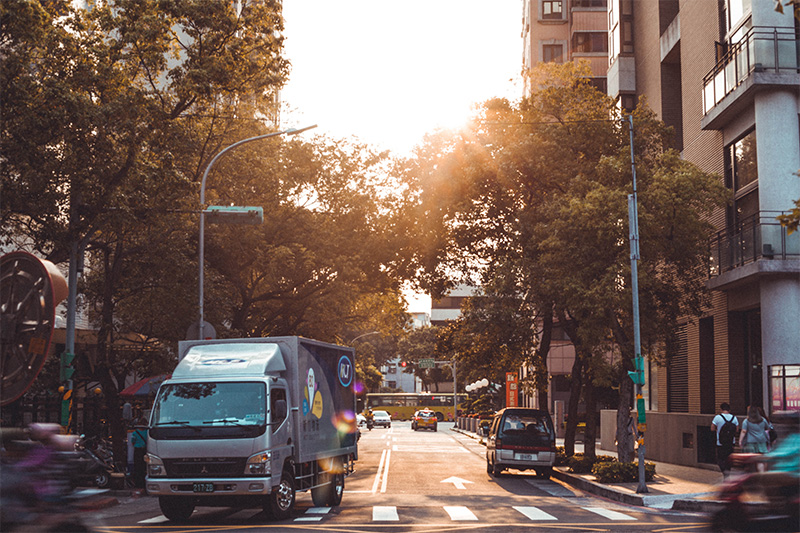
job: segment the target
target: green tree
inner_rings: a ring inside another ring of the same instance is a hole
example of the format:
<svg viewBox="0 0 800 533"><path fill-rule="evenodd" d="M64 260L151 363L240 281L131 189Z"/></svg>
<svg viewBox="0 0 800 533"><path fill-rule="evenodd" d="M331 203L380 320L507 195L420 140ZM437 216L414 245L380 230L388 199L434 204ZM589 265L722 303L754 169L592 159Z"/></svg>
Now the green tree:
<svg viewBox="0 0 800 533"><path fill-rule="evenodd" d="M576 347L567 444L570 448L577 417L577 401L583 388L590 409L598 397L593 387L612 381L620 387L620 411L628 415L633 387L625 372L631 369L631 300L626 197L632 189L629 135L612 101L589 85L586 66L547 64L532 72L533 95L514 104L499 99L485 103L472 131L450 140L437 139L421 149L403 170L412 186L419 189L419 210L432 219L419 226L424 255L419 262L423 280L434 288L452 283L453 274L474 277L506 297L525 301L530 324L538 314L556 318ZM683 161L669 146L670 132L643 106L634 114L641 242L640 293L644 345L650 358L666 361L678 317L697 315L703 302L706 244L711 227L704 217L724 203L727 195L718 179ZM623 363L613 381L604 377L606 370L595 359L619 352ZM542 329L529 327L527 347L507 363L523 363L522 353L530 354ZM487 363L489 341L475 342L475 366ZM491 338L497 347L501 337L524 333L525 328L512 329ZM633 442L620 436L620 457L625 458Z"/></svg>
<svg viewBox="0 0 800 533"><path fill-rule="evenodd" d="M99 324L96 376L100 379L110 410L118 408L119 373L114 371L114 319L115 291L123 273L134 269L126 261L129 248L133 253L144 243L132 231L131 211L186 207L179 197L191 189L205 160L214 153L233 117L269 113L273 96L285 78L288 66L282 55L280 4L272 1L245 3L241 12L234 12L232 4L211 0L185 1L125 0L98 4L91 10L74 9L70 1L11 0L0 5L3 123L0 146L4 159L2 174L4 207L0 221L6 235L18 238L56 263L64 261L73 242L97 255L101 281L95 306ZM112 433L120 454L125 438L119 417L111 416ZM172 144L179 139L195 142Z"/></svg>

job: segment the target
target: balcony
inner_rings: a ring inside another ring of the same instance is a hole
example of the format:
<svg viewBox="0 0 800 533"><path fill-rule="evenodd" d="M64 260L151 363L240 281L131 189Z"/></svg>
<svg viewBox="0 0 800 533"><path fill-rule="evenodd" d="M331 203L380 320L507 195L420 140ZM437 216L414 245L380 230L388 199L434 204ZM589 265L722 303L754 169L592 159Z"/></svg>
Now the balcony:
<svg viewBox="0 0 800 533"><path fill-rule="evenodd" d="M743 97L760 89L779 86L789 86L796 87L800 82L798 37L793 28L755 27L750 29L738 43L732 45L727 52L703 79L703 106L704 116L702 125L704 129L719 129L729 116L739 112L748 99Z"/></svg>
<svg viewBox="0 0 800 533"><path fill-rule="evenodd" d="M708 287L712 289L728 288L743 280L752 276L791 274L797 275L800 271L800 231L789 235L787 228L781 226L775 217L784 213L777 211L762 211L745 220L733 231L727 229L720 231L711 238L709 245L710 266Z"/></svg>

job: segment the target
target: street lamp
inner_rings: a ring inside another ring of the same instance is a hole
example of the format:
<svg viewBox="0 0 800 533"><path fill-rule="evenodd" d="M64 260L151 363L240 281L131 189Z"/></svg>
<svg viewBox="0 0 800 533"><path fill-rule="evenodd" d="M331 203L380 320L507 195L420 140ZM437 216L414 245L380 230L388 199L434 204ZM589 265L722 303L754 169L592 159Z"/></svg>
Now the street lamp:
<svg viewBox="0 0 800 533"><path fill-rule="evenodd" d="M298 129L292 128L278 132L271 133L252 137L239 141L225 148L215 155L205 169L201 182L200 201L201 208L200 219L199 248L199 315L198 334L200 340L204 339L204 239L205 209L205 187L207 178L214 163L225 153L243 144L258 140L284 135L295 135L316 127L316 125L306 127Z"/></svg>
<svg viewBox="0 0 800 533"><path fill-rule="evenodd" d="M353 343L357 340L363 337L379 334L381 333L378 331L373 331L371 332L365 333L358 336L353 339L347 343L349 345Z"/></svg>

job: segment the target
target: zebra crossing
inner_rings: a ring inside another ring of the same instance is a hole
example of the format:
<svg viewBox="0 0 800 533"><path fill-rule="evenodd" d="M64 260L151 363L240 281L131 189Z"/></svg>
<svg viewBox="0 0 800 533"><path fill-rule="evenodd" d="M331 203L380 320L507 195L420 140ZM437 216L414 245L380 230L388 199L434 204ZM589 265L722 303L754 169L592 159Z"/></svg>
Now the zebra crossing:
<svg viewBox="0 0 800 533"><path fill-rule="evenodd" d="M515 519L526 519L532 522L568 520L573 523L576 519L574 512L567 517L560 518L550 512L558 512L551 509L549 512L534 506L509 506L512 511L503 515ZM405 514L409 519L416 518L419 512L419 508L399 508L395 506L372 506L371 511L372 522L402 522ZM481 512L465 506L441 506L442 517L448 517L453 522L480 522L479 516ZM595 519L599 516L610 521L636 521L637 518L616 510L607 508L587 505L576 508L586 512L586 516ZM304 514L294 519L295 522L320 522L332 509L325 507L311 507L306 510ZM494 514L498 508L492 508Z"/></svg>

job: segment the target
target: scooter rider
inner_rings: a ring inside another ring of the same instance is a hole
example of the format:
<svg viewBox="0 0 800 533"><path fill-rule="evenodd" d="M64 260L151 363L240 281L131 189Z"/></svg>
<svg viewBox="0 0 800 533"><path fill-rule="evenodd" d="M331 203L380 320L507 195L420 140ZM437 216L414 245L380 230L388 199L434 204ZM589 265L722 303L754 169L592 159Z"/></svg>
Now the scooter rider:
<svg viewBox="0 0 800 533"><path fill-rule="evenodd" d="M372 429L374 425L374 415L372 409L368 407L365 411L364 415L366 420L366 424L369 431Z"/></svg>

